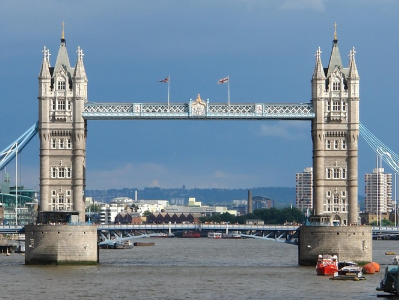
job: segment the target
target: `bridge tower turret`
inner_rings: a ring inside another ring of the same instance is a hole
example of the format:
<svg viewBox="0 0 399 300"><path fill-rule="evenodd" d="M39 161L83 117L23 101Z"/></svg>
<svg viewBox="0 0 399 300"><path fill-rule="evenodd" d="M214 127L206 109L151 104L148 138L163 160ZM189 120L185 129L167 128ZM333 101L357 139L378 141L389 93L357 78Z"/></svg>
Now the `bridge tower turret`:
<svg viewBox="0 0 399 300"><path fill-rule="evenodd" d="M314 173L313 182L314 196L312 221L331 224L336 223L342 225L358 224L358 148L359 126L359 79L354 56L354 49L350 51L350 59L348 68L343 67L339 51L337 35L335 26L334 38L328 68L323 68L321 61L321 52L319 47L316 53L316 64L312 79L312 101L316 117L312 121L313 159L313 169Z"/></svg>
<svg viewBox="0 0 399 300"><path fill-rule="evenodd" d="M64 34L64 26L63 24L61 42L56 61L55 66L50 67L50 52L45 46L41 70L39 76L39 127L40 149L40 193L39 222L45 223L63 220L85 222L84 196L85 180L86 132L87 134L86 122L82 117L84 104L87 100L87 78L83 62L83 51L78 47L75 69L70 66Z"/></svg>

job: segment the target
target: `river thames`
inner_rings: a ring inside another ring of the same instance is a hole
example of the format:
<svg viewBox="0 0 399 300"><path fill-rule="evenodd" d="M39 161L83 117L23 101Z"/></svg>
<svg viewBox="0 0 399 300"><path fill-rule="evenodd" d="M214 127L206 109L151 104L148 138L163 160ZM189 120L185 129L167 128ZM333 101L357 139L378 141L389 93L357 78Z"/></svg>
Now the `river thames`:
<svg viewBox="0 0 399 300"><path fill-rule="evenodd" d="M373 241L373 260L381 264L381 272L371 275L365 275L367 280L353 281L329 280L329 277L317 276L314 267L302 267L297 265L297 246L277 242L254 239L219 239L145 238L138 241L155 242L155 246L118 250L100 250L100 264L95 266L25 266L24 255L14 253L10 256L0 255L1 287L1 298L16 299L189 299L376 299L376 295L382 293L375 290L381 278L385 266L393 256L386 256L384 252L391 251L399 253L399 241Z"/></svg>

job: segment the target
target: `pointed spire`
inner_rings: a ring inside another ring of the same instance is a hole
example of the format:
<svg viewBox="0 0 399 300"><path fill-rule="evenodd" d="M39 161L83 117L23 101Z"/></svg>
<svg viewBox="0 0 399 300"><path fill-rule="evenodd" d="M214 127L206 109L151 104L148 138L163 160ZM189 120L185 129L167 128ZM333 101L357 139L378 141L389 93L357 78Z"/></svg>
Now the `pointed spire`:
<svg viewBox="0 0 399 300"><path fill-rule="evenodd" d="M73 77L77 78L86 79L87 81L87 78L83 62L83 57L84 55L82 50L79 45L78 47L77 54L77 60L74 72Z"/></svg>
<svg viewBox="0 0 399 300"><path fill-rule="evenodd" d="M335 67L339 67L342 71L343 69L342 61L341 59L339 50L338 45L337 32L336 27L337 29L337 24L335 21L334 26L334 36L333 45L330 58L329 64L328 66L327 77L328 79L333 71L334 71Z"/></svg>
<svg viewBox="0 0 399 300"><path fill-rule="evenodd" d="M355 60L355 54L356 52L354 46L351 51L350 49L349 60L349 78L355 79L359 79L359 76Z"/></svg>
<svg viewBox="0 0 399 300"><path fill-rule="evenodd" d="M51 78L49 68L50 70L50 54L49 49L47 49L44 45L44 49L42 50L43 54L43 59L40 72L39 74L39 78Z"/></svg>
<svg viewBox="0 0 399 300"><path fill-rule="evenodd" d="M324 79L325 79L324 69L323 68L321 60L321 56L322 50L321 52L320 46L316 52L316 62L314 71L313 76L313 78Z"/></svg>
<svg viewBox="0 0 399 300"><path fill-rule="evenodd" d="M72 69L70 65L69 59L66 47L66 43L64 31L65 29L65 24L63 21L62 26L62 33L61 42L60 46L55 65L53 75L54 76L59 72L62 67L67 72L69 77L70 77L73 70Z"/></svg>

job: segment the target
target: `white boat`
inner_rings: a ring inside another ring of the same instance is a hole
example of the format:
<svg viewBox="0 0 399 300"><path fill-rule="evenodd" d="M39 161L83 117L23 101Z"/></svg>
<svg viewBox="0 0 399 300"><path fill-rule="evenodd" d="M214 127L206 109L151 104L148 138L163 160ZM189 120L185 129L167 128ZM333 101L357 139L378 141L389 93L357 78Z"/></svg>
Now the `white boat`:
<svg viewBox="0 0 399 300"><path fill-rule="evenodd" d="M222 233L216 232L209 232L208 234L208 238L219 239L223 238L222 237Z"/></svg>

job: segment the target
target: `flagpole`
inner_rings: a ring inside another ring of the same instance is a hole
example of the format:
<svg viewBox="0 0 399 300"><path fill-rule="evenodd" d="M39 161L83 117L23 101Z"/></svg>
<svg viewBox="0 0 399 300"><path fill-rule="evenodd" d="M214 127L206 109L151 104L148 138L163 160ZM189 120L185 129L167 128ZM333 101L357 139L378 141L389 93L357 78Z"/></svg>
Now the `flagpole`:
<svg viewBox="0 0 399 300"><path fill-rule="evenodd" d="M229 75L228 77L228 82L227 80L228 84L228 106L230 106L230 91L229 82L230 84Z"/></svg>
<svg viewBox="0 0 399 300"><path fill-rule="evenodd" d="M168 77L168 109L170 105L170 74Z"/></svg>

